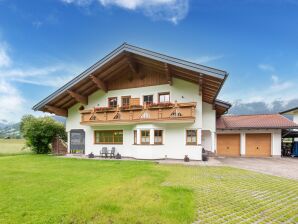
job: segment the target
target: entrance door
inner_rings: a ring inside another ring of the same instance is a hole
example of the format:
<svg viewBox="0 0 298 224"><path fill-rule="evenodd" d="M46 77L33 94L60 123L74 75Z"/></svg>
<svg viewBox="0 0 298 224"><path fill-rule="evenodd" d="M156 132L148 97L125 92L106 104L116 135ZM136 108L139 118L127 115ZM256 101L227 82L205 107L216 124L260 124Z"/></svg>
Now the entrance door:
<svg viewBox="0 0 298 224"><path fill-rule="evenodd" d="M84 130L80 129L74 129L70 131L70 153L75 154L84 154L85 152L85 134Z"/></svg>
<svg viewBox="0 0 298 224"><path fill-rule="evenodd" d="M221 156L240 156L240 134L217 134L217 154Z"/></svg>
<svg viewBox="0 0 298 224"><path fill-rule="evenodd" d="M267 157L271 156L271 134L269 133L260 133L256 134L246 134L246 156L257 157Z"/></svg>

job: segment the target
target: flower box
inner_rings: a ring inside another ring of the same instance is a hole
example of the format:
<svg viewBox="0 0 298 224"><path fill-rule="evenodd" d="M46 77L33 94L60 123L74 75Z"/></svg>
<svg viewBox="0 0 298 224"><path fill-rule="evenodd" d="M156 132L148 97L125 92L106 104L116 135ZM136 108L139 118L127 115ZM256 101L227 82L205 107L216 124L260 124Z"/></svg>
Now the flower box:
<svg viewBox="0 0 298 224"><path fill-rule="evenodd" d="M148 107L150 109L157 109L166 108L170 108L174 107L174 104L172 103L152 103L154 104L149 104Z"/></svg>
<svg viewBox="0 0 298 224"><path fill-rule="evenodd" d="M95 112L112 112L116 110L114 107L96 107L94 108Z"/></svg>

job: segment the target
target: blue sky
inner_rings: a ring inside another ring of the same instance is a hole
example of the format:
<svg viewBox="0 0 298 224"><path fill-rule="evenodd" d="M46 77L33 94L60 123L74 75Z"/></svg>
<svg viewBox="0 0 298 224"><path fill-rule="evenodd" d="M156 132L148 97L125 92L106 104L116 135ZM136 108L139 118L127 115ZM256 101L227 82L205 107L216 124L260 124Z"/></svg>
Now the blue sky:
<svg viewBox="0 0 298 224"><path fill-rule="evenodd" d="M298 88L298 0L134 0L29 0L25 1L9 0L0 0L0 120L18 121L24 113L32 113L31 107L36 103L104 56L119 45L125 42L180 58L226 70L230 75L219 97L235 104L235 110L240 106L253 111L258 106L257 112L265 112L272 107L285 108L298 102L297 86Z"/></svg>

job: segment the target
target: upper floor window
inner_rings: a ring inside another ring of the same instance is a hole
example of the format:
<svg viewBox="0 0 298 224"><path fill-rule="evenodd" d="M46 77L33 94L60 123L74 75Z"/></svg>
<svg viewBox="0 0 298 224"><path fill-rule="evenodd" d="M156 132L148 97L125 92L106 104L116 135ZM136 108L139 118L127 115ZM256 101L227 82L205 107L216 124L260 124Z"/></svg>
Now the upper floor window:
<svg viewBox="0 0 298 224"><path fill-rule="evenodd" d="M122 107L126 107L130 106L130 98L132 97L128 96L123 96L122 99Z"/></svg>
<svg viewBox="0 0 298 224"><path fill-rule="evenodd" d="M112 97L108 98L108 106L111 107L117 107L117 97Z"/></svg>
<svg viewBox="0 0 298 224"><path fill-rule="evenodd" d="M186 144L189 145L196 145L197 143L197 130L186 130Z"/></svg>
<svg viewBox="0 0 298 224"><path fill-rule="evenodd" d="M153 95L146 95L144 96L143 97L143 103L146 104L152 104L153 102Z"/></svg>
<svg viewBox="0 0 298 224"><path fill-rule="evenodd" d="M164 92L166 93L159 93L158 95L159 99L159 103L169 103L170 101L170 93L168 92Z"/></svg>

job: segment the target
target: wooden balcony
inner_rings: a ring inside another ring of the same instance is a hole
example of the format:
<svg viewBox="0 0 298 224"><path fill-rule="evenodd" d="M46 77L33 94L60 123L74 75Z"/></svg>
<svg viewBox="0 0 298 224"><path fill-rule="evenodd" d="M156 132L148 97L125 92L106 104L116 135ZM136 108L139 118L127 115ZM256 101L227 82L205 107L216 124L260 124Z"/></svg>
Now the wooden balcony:
<svg viewBox="0 0 298 224"><path fill-rule="evenodd" d="M101 107L81 111L81 124L90 126L102 124L108 125L123 124L150 123L157 123L161 122L166 123L193 123L195 120L195 113L196 103L192 102L188 103L174 103L146 105L134 105L126 107L119 107L115 108Z"/></svg>

